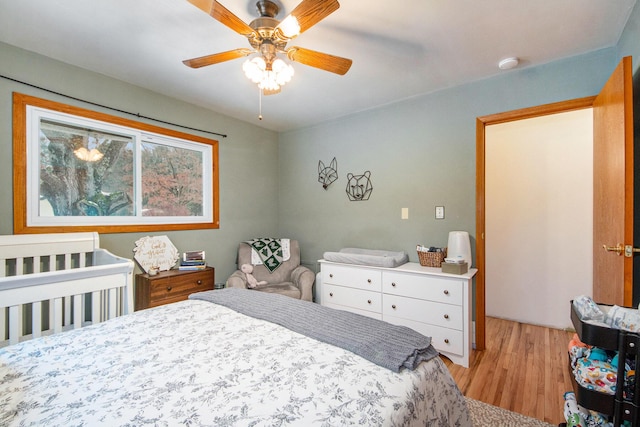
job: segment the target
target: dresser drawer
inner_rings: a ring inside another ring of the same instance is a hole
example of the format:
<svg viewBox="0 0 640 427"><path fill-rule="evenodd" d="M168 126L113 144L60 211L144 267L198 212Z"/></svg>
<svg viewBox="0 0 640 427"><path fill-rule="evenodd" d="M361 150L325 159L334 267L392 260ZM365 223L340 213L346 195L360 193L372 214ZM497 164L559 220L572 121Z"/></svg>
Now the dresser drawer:
<svg viewBox="0 0 640 427"><path fill-rule="evenodd" d="M381 280L382 274L380 270L330 264L323 264L322 269L322 279L323 283L346 286L361 289L381 292Z"/></svg>
<svg viewBox="0 0 640 427"><path fill-rule="evenodd" d="M347 287L328 284L323 284L323 293L322 298L324 305L332 305L346 307L351 307L359 310L363 310L377 313L381 313L382 309L382 294L378 292L369 291Z"/></svg>
<svg viewBox="0 0 640 427"><path fill-rule="evenodd" d="M396 317L385 315L384 320L390 323L398 325L406 326L417 331L426 336L432 338L432 345L439 351L445 353L449 353L460 356L464 354L464 335L462 331L436 326L424 323Z"/></svg>
<svg viewBox="0 0 640 427"><path fill-rule="evenodd" d="M382 320L382 315L380 312L376 312L364 310L362 310L352 307L332 304L330 303L324 303L321 305L331 308L350 312L354 313L379 320Z"/></svg>
<svg viewBox="0 0 640 427"><path fill-rule="evenodd" d="M447 304L393 295L383 294L383 307L382 312L385 319L389 316L396 317L433 325L459 330L463 330L463 310L461 306Z"/></svg>
<svg viewBox="0 0 640 427"><path fill-rule="evenodd" d="M464 282L459 280L436 277L429 277L424 275L403 273L384 271L382 274L382 289L385 294L390 294L422 299L450 304L459 305L463 305L463 294Z"/></svg>

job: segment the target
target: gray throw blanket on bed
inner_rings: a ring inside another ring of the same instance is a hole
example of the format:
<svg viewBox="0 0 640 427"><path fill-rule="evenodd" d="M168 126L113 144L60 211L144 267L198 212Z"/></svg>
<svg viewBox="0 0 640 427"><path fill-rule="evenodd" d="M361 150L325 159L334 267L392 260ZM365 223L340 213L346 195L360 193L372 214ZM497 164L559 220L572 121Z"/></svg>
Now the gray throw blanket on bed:
<svg viewBox="0 0 640 427"><path fill-rule="evenodd" d="M415 369L420 362L431 359L439 354L431 345L431 339L407 327L395 325L349 312L334 309L280 295L244 289L229 288L220 290L202 292L190 295L190 299L209 301L229 308L246 315L271 322L320 341L337 346L352 352L376 364L396 372L402 368Z"/></svg>

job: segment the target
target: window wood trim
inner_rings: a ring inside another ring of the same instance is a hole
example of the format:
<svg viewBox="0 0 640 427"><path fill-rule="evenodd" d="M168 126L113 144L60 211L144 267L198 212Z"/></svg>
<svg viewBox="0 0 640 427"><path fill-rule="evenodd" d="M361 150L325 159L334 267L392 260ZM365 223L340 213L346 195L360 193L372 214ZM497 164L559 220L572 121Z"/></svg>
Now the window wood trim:
<svg viewBox="0 0 640 427"><path fill-rule="evenodd" d="M219 210L218 141L156 126L124 118L14 92L13 97L13 196L14 234L49 233L92 231L100 233L115 233L169 231L201 229L216 229L220 227ZM28 163L27 154L27 106L33 106L68 114L96 120L170 137L211 146L212 159L211 184L212 221L177 223L117 225L76 225L29 226L27 219L27 169Z"/></svg>

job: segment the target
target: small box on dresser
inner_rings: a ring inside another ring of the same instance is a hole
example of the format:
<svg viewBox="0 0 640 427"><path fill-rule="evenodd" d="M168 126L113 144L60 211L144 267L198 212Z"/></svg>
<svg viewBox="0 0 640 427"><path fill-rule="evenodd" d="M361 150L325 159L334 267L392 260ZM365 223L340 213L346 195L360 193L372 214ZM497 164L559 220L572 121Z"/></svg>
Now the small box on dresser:
<svg viewBox="0 0 640 427"><path fill-rule="evenodd" d="M466 262L460 263L451 263L443 262L441 265L441 269L443 273L458 274L463 274L468 272L468 265Z"/></svg>
<svg viewBox="0 0 640 427"><path fill-rule="evenodd" d="M152 276L148 274L137 274L135 278L135 311L139 310L171 303L179 301L186 300L190 294L214 289L215 276L213 267L207 267L202 270L192 270L184 271L174 270L164 271Z"/></svg>

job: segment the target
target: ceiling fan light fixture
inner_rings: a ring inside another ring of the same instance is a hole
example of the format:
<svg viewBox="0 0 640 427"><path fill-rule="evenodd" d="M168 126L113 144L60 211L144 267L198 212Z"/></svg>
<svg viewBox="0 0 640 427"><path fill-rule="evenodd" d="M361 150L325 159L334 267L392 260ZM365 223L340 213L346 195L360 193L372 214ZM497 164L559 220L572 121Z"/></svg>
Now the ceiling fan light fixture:
<svg viewBox="0 0 640 427"><path fill-rule="evenodd" d="M282 86L291 80L294 73L293 67L282 60L278 58L274 60L269 70L265 60L261 57L256 57L243 63L243 70L245 74L250 80L258 85L260 89L271 91L277 91Z"/></svg>
<svg viewBox="0 0 640 427"><path fill-rule="evenodd" d="M284 37L290 39L295 37L300 34L300 26L295 16L289 15L282 21L278 24L277 29Z"/></svg>
<svg viewBox="0 0 640 427"><path fill-rule="evenodd" d="M266 63L262 57L255 57L255 58L247 60L243 63L243 70L247 78L249 78L252 82L257 83L261 81L263 76L266 71Z"/></svg>

